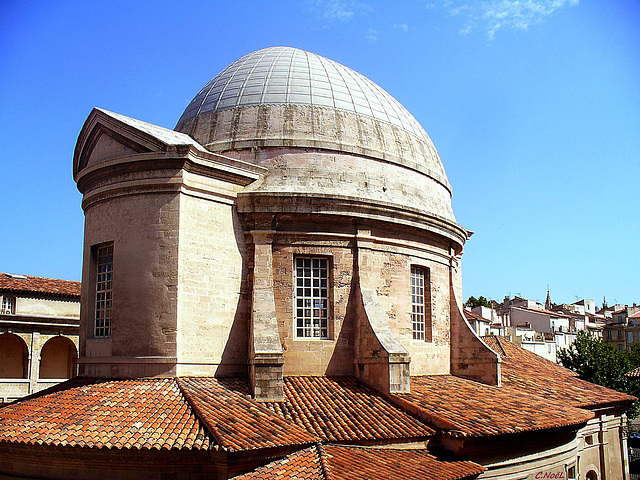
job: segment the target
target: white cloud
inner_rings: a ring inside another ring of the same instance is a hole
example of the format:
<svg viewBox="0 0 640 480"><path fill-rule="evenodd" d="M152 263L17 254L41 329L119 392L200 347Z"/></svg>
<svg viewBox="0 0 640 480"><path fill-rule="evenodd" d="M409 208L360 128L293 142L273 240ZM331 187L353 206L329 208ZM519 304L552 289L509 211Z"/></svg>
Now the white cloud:
<svg viewBox="0 0 640 480"><path fill-rule="evenodd" d="M368 41L372 42L376 42L378 39L378 34L379 32L377 30L370 28L367 33L366 38Z"/></svg>
<svg viewBox="0 0 640 480"><path fill-rule="evenodd" d="M409 26L408 25L403 23L404 24L394 24L394 28L401 30L402 32L406 32L409 30Z"/></svg>
<svg viewBox="0 0 640 480"><path fill-rule="evenodd" d="M463 17L465 22L460 33L467 34L477 28L485 29L488 36L491 40L499 29L521 29L525 30L549 16L560 9L577 5L580 0L485 0L476 2L465 0L461 1L445 0L443 5L451 15Z"/></svg>
<svg viewBox="0 0 640 480"><path fill-rule="evenodd" d="M349 21L361 10L365 8L365 5L356 1L350 0L313 0L309 3L320 10L319 17L324 20L333 21Z"/></svg>

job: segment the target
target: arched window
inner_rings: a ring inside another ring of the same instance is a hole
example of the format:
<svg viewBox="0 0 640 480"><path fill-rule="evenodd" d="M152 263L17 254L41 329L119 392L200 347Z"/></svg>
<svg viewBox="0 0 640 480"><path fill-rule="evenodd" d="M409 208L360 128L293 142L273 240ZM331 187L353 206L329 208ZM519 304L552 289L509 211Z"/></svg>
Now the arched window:
<svg viewBox="0 0 640 480"><path fill-rule="evenodd" d="M589 470L586 475L586 480L598 480L598 476L596 472L593 470Z"/></svg>
<svg viewBox="0 0 640 480"><path fill-rule="evenodd" d="M0 334L0 378L20 378L24 379L28 378L28 349L24 340L17 335L9 333Z"/></svg>
<svg viewBox="0 0 640 480"><path fill-rule="evenodd" d="M39 378L44 379L67 379L75 376L77 357L76 347L69 338L62 336L57 336L47 341L42 349L40 357L40 367Z"/></svg>

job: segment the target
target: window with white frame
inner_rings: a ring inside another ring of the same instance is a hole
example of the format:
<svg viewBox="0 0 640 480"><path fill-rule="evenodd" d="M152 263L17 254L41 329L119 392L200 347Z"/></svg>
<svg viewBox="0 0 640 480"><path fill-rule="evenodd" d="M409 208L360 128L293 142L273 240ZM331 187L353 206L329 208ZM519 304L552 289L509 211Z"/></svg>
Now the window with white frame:
<svg viewBox="0 0 640 480"><path fill-rule="evenodd" d="M15 297L9 296L3 296L2 299L2 303L0 313L10 315L15 314L15 307L16 301Z"/></svg>
<svg viewBox="0 0 640 480"><path fill-rule="evenodd" d="M412 324L412 335L415 340L431 341L431 323L430 300L430 281L428 269L417 267L411 267L411 302L412 310L411 314Z"/></svg>
<svg viewBox="0 0 640 480"><path fill-rule="evenodd" d="M329 334L328 326L329 308L329 284L328 259L315 257L295 257L295 302L296 338L328 338Z"/></svg>
<svg viewBox="0 0 640 480"><path fill-rule="evenodd" d="M113 283L113 244L98 247L96 251L96 292L95 315L95 329L94 333L96 338L102 338L111 336L112 305Z"/></svg>

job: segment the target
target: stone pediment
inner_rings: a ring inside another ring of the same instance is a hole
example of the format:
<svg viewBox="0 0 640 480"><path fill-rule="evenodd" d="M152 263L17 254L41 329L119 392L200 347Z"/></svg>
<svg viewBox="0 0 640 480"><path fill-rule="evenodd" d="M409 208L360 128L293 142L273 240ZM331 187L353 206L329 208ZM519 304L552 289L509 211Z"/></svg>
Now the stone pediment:
<svg viewBox="0 0 640 480"><path fill-rule="evenodd" d="M82 170L88 166L111 159L145 153L161 153L173 151L182 146L187 147L195 146L203 151L207 151L187 135L98 108L94 108L85 123L79 135L74 154L74 178Z"/></svg>

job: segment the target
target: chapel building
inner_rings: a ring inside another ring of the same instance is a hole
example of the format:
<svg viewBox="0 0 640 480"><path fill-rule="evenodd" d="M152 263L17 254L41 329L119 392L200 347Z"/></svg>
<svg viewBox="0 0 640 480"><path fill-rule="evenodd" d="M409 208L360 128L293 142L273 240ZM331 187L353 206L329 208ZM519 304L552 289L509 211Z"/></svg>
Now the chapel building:
<svg viewBox="0 0 640 480"><path fill-rule="evenodd" d="M85 217L78 378L0 409L0 474L56 478L300 478L388 478L535 478L539 474L585 479L628 478L623 413L635 398L578 380L573 373L495 337L478 338L463 316L460 259L471 232L458 225L451 207L451 187L439 156L428 134L403 106L369 79L334 61L292 47L273 47L248 54L224 69L192 99L173 131L98 108L92 110L79 135L72 163Z"/></svg>

